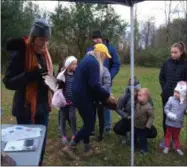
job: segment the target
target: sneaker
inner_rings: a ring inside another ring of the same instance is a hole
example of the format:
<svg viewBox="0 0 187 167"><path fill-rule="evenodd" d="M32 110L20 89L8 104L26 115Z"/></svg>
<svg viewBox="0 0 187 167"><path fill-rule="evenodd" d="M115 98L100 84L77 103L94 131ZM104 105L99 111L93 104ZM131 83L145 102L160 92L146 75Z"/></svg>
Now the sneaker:
<svg viewBox="0 0 187 167"><path fill-rule="evenodd" d="M63 137L62 136L61 141L63 145L67 145L69 143L67 137Z"/></svg>
<svg viewBox="0 0 187 167"><path fill-rule="evenodd" d="M87 157L91 156L94 152L91 146L89 145L84 147L84 152L83 156L86 157Z"/></svg>
<svg viewBox="0 0 187 167"><path fill-rule="evenodd" d="M84 152L83 156L86 157L87 157L91 156L94 152L92 148L89 144L85 144L84 147Z"/></svg>
<svg viewBox="0 0 187 167"><path fill-rule="evenodd" d="M71 139L74 140L75 139L75 135L73 135Z"/></svg>
<svg viewBox="0 0 187 167"><path fill-rule="evenodd" d="M74 139L71 139L69 143L69 144L71 147L72 148L76 147L77 144Z"/></svg>
<svg viewBox="0 0 187 167"><path fill-rule="evenodd" d="M75 155L72 148L70 148L72 147L68 145L64 147L62 151L66 154L72 159L77 160L81 159Z"/></svg>
<svg viewBox="0 0 187 167"><path fill-rule="evenodd" d="M168 154L169 150L169 148L165 147L163 151L164 154Z"/></svg>
<svg viewBox="0 0 187 167"><path fill-rule="evenodd" d="M93 149L88 150L90 151L84 152L83 156L85 157L89 157L89 156L93 155L94 152Z"/></svg>
<svg viewBox="0 0 187 167"><path fill-rule="evenodd" d="M181 149L177 149L176 151L179 155L183 156L184 154Z"/></svg>

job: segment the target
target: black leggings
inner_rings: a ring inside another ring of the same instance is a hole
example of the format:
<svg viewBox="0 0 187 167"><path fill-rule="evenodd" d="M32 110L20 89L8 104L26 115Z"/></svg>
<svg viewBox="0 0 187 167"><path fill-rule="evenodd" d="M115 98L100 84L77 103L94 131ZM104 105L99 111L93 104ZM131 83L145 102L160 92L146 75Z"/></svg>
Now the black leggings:
<svg viewBox="0 0 187 167"><path fill-rule="evenodd" d="M116 134L119 135L125 136L127 132L129 132L131 129L131 120L129 119L124 118L122 119L116 123L113 129Z"/></svg>
<svg viewBox="0 0 187 167"><path fill-rule="evenodd" d="M164 98L162 97L163 113L163 126L164 136L166 132L166 123L165 125L166 119L166 115L164 111L164 108L168 100L168 98Z"/></svg>
<svg viewBox="0 0 187 167"><path fill-rule="evenodd" d="M124 118L122 119L115 124L114 128L114 132L118 135L126 136L126 133L131 131L131 119ZM153 127L152 125L151 129L148 129L147 136L147 138L155 138L157 135L157 131L154 125Z"/></svg>

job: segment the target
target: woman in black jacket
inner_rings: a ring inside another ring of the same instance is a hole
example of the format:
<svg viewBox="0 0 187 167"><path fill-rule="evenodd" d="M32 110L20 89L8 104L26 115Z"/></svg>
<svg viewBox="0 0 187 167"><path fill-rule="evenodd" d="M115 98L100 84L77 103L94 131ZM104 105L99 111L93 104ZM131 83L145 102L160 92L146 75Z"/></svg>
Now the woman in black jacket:
<svg viewBox="0 0 187 167"><path fill-rule="evenodd" d="M173 95L173 91L178 81L187 81L187 58L187 54L185 45L181 42L179 42L174 44L173 44L171 48L171 57L166 60L163 64L161 68L159 76L159 80L162 90L161 96L162 98L163 108L168 100L169 97ZM163 127L164 133L164 135L166 131L165 122L166 116L163 109Z"/></svg>
<svg viewBox="0 0 187 167"><path fill-rule="evenodd" d="M43 76L47 74L53 74L53 67L51 59L47 47L47 42L50 36L50 28L45 20L40 19L35 21L30 33L30 37L25 37L18 39L12 39L7 42L7 50L11 52L11 54L6 72L3 81L7 89L14 90L15 92L13 100L13 104L12 113L16 118L18 124L41 124L47 127L48 125L48 118L50 109L51 93L52 93L47 86L44 81ZM45 137L41 158L40 165L42 164L43 157L46 141Z"/></svg>

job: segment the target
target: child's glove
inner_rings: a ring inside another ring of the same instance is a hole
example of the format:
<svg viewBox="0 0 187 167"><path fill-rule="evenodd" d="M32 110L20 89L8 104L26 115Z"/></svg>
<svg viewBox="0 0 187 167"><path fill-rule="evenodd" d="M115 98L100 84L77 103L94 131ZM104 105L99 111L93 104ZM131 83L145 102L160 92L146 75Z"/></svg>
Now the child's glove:
<svg viewBox="0 0 187 167"><path fill-rule="evenodd" d="M176 114L174 114L170 112L167 114L167 116L168 118L174 121L178 120L177 119L177 118Z"/></svg>

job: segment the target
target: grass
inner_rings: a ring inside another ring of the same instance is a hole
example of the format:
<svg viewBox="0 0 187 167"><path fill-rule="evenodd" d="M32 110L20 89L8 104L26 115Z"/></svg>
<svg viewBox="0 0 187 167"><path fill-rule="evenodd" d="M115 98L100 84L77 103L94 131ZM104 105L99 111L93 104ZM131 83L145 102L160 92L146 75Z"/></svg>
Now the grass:
<svg viewBox="0 0 187 167"><path fill-rule="evenodd" d="M82 166L85 165L91 165L96 166L100 165L104 166L117 165L121 166L130 165L130 147L125 145L121 144L118 136L116 136L113 132L109 135L105 135L104 141L101 143L97 143L94 138L90 141L95 149L95 154L87 159L82 159L79 161L73 161L68 158L62 151L63 147L60 142L60 136L58 128L58 123L57 119L58 113L55 109L50 115L50 118L48 132L48 137L46 151L44 161L44 165L59 166L64 166L69 165L73 166L78 165ZM159 147L159 143L162 139L163 135L162 128L162 107L160 95L161 90L159 85L158 78L159 69L154 68L135 67L135 73L142 85L142 87L146 87L150 89L154 101L155 111L155 117L154 124L157 128L158 132L158 135L156 139L149 140L149 153L142 157L135 151L135 165L154 166L187 166L187 160L186 156L181 157L174 152L170 152L168 155L164 155L161 151ZM4 85L2 83L2 107L4 114L2 117L2 123L15 123L15 119L11 115L12 102L13 92L5 89ZM117 99L121 94L122 94L127 83L127 81L130 75L130 67L126 65L121 67L121 69L119 73L115 79L113 85L113 93ZM185 117L185 128L182 129L181 136L181 140L182 148L185 152L185 155L187 155L187 122ZM115 112L113 112L113 125L120 119ZM77 151L77 155L81 155L83 150L82 149L82 145L79 145ZM80 117L78 115L78 128L80 128L82 124ZM67 130L70 136L70 129Z"/></svg>

